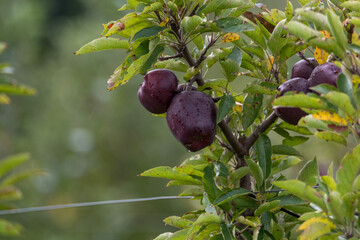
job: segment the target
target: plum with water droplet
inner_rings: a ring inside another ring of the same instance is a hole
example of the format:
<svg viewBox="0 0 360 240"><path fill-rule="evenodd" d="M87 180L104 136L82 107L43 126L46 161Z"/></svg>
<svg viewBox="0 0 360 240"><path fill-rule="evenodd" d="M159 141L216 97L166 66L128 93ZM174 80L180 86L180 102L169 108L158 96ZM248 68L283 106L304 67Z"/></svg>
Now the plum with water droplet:
<svg viewBox="0 0 360 240"><path fill-rule="evenodd" d="M310 79L309 77L310 87L312 87L321 84L329 84L334 86L337 87L337 79L339 75L342 71L340 67L331 62L327 62L316 67L311 74Z"/></svg>
<svg viewBox="0 0 360 240"><path fill-rule="evenodd" d="M146 109L152 113L157 114L165 113L173 98L176 94L178 86L178 80L176 76L172 71L165 69L157 69L148 72L144 77L144 80L140 87L138 91L138 98L140 102Z"/></svg>
<svg viewBox="0 0 360 240"><path fill-rule="evenodd" d="M282 96L287 92L292 91L296 93L302 92L306 94L306 93L310 92L309 86L310 86L309 82L307 79L303 78L294 78L287 81L279 86L278 89L280 91L280 95L278 96ZM298 122L302 117L307 115L308 114L299 108L283 107L277 107L279 108L275 108L275 112L277 115L279 117L286 122L291 124L296 125Z"/></svg>
<svg viewBox="0 0 360 240"><path fill-rule="evenodd" d="M306 59L307 60L303 59L294 64L292 70L291 79L294 78L299 77L307 79L309 79L310 76L312 72L318 65L318 64L315 58L308 58Z"/></svg>
<svg viewBox="0 0 360 240"><path fill-rule="evenodd" d="M182 143L187 149L193 152L200 150L212 144L214 140L216 132L216 124L217 110L213 101L209 96L202 92L196 91L184 91L177 94L173 99L167 111L166 120L167 118L167 123L172 133L178 141Z"/></svg>

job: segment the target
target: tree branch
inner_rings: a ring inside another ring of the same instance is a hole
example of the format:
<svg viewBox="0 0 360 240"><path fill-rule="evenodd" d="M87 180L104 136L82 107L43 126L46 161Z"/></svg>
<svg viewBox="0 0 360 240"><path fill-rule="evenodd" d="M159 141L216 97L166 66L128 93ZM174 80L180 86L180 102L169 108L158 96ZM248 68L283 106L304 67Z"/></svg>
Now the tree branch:
<svg viewBox="0 0 360 240"><path fill-rule="evenodd" d="M276 113L274 112L272 112L261 124L257 126L257 127L246 140L245 143L247 154L251 146L255 143L259 136L259 134L264 132L276 121L277 117Z"/></svg>

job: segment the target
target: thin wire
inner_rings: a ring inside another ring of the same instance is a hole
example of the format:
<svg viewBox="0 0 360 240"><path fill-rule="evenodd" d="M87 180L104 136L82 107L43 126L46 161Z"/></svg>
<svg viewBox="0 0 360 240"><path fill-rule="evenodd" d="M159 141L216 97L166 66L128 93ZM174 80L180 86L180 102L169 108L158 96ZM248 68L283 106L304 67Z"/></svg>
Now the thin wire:
<svg viewBox="0 0 360 240"><path fill-rule="evenodd" d="M194 197L190 196L160 196L158 197L141 198L131 199L116 200L100 201L95 202L75 203L71 204L53 205L45 206L33 207L14 209L4 210L0 210L0 215L20 214L21 213L36 212L53 210L69 208L82 207L94 206L105 205L125 203L143 202L148 201L160 200L183 199L191 199ZM270 193L281 192L286 191L282 189L278 189L276 190L270 190L266 191L266 193ZM251 192L254 194L258 194L260 192ZM318 188L318 186L314 186L311 188Z"/></svg>
<svg viewBox="0 0 360 240"><path fill-rule="evenodd" d="M33 207L14 209L4 210L0 210L0 215L20 214L21 213L36 212L53 210L69 208L82 207L94 206L105 205L115 204L126 203L142 202L149 201L160 200L181 199L190 199L194 197L188 196L158 196L160 197L139 198L133 199L115 200L101 201L93 202L77 203L69 204L55 205L45 206Z"/></svg>

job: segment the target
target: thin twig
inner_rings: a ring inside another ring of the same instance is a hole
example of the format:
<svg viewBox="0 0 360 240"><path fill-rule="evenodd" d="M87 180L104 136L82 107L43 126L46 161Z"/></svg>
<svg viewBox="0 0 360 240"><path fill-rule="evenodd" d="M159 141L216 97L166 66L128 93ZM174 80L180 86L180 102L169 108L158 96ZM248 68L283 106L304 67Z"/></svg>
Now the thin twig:
<svg viewBox="0 0 360 240"><path fill-rule="evenodd" d="M178 53L172 56L168 56L164 57L160 56L159 59L161 61L169 60L170 59L181 58L183 56L182 53Z"/></svg>

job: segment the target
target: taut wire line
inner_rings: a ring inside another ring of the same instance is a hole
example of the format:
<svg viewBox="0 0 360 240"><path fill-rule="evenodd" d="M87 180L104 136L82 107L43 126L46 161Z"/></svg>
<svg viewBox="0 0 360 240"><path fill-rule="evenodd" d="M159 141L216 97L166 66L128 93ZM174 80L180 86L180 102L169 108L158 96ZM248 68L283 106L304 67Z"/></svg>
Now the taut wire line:
<svg viewBox="0 0 360 240"><path fill-rule="evenodd" d="M33 207L14 209L4 210L0 210L0 215L20 214L21 213L36 212L53 210L62 209L93 206L106 205L125 203L143 202L148 201L162 200L179 199L190 199L194 197L188 196L160 196L158 197L141 198L129 199L118 200L98 201L94 202L74 203L69 204L53 205L45 206Z"/></svg>

